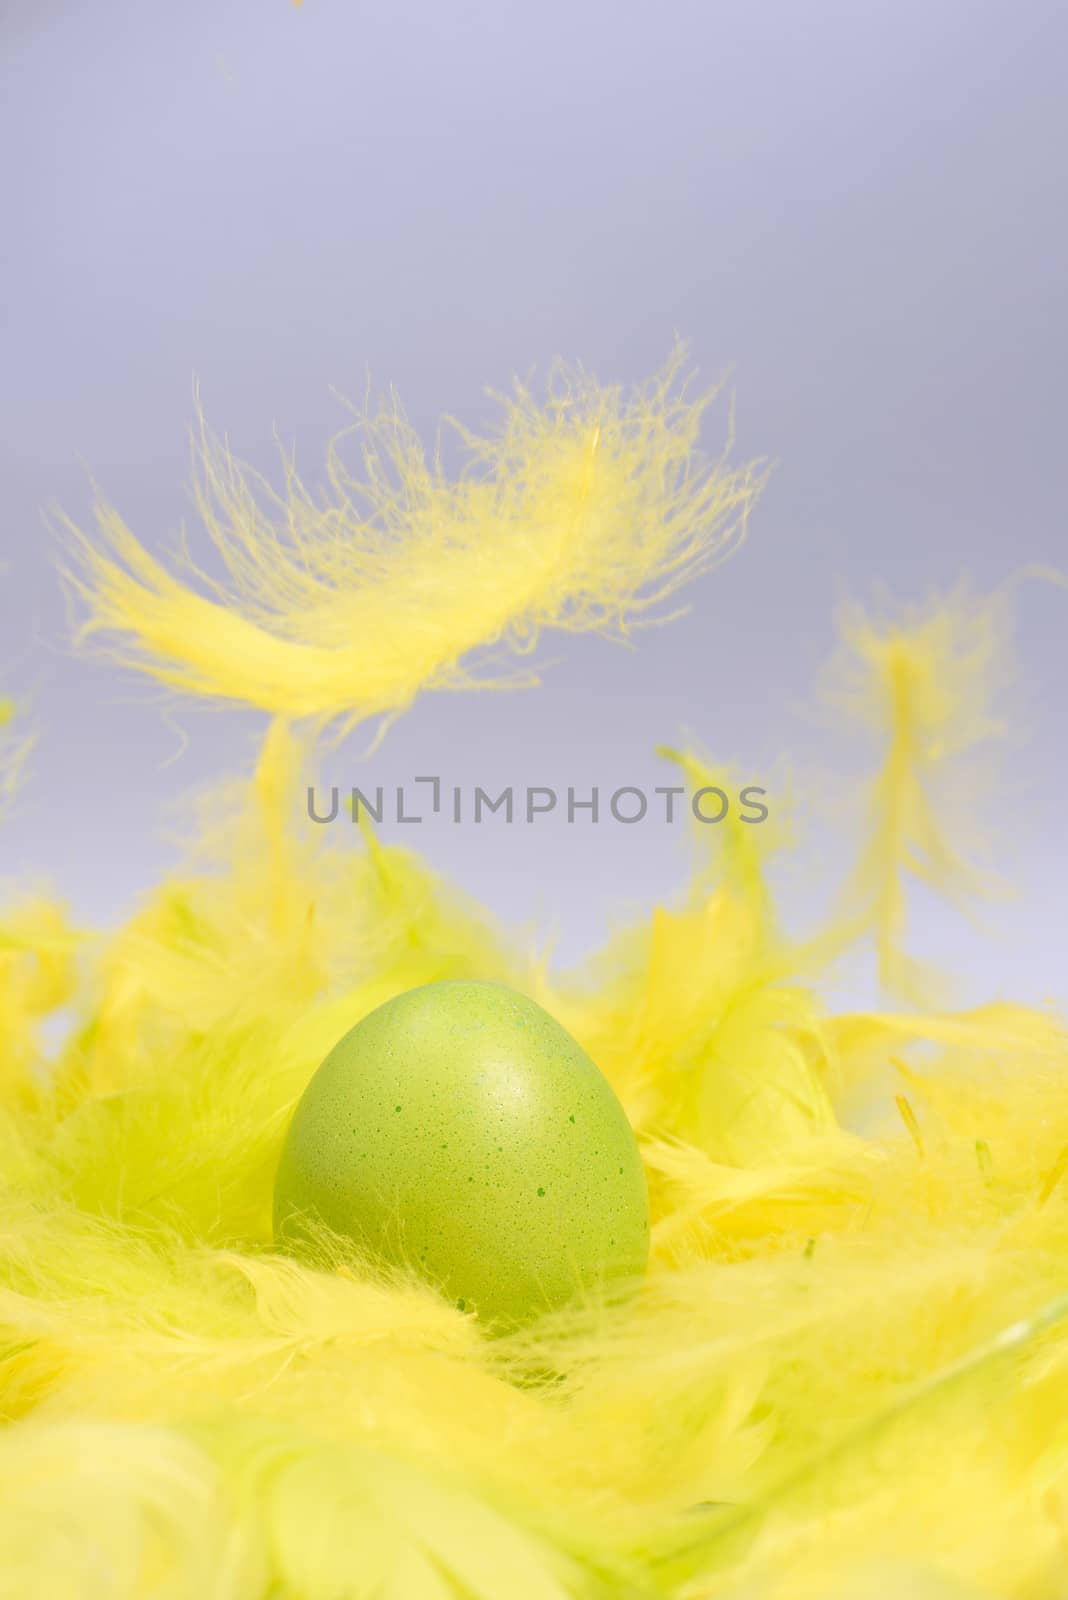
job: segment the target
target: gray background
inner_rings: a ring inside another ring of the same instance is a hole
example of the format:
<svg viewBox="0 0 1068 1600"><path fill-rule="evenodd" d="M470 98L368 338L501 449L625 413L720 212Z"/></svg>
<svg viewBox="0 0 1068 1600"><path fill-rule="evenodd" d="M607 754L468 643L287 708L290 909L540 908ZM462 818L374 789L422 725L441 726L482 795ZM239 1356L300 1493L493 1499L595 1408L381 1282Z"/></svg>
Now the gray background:
<svg viewBox="0 0 1068 1600"><path fill-rule="evenodd" d="M660 366L678 329L705 377L732 370L740 452L779 463L742 553L693 591L690 615L627 651L596 640L549 640L545 686L529 695L427 698L395 728L373 765L386 783L429 771L464 784L665 782L651 749L689 729L705 750L780 794L785 753L818 847L785 871L785 904L802 921L835 882L849 840L824 803L864 767L864 755L806 719L802 703L831 642L836 586L917 599L968 574L986 590L1027 560L1064 560L1068 12L1058 3L694 4L360 4L353 0L188 0L182 5L3 2L0 30L3 175L1 683L41 730L30 781L0 832L3 875L55 883L81 916L113 922L172 856L160 819L176 793L250 757L260 718L180 704L168 720L142 683L71 657L42 508L54 500L82 520L90 505L85 464L143 538L165 544L187 513L187 431L195 376L209 417L256 466L271 467L275 423L314 481L327 434L343 420L329 386L359 397L366 378L397 386L414 421L429 433L442 410L476 425L493 415L484 390L542 370L554 353L583 360L607 381L640 379ZM1016 742L993 814L995 857L1022 889L980 936L933 906L917 906L918 946L967 970L961 994L1064 994L1066 594L1031 586L1021 594ZM425 828L423 848L504 916L555 930L561 959L581 955L623 910L678 888L686 869L682 833L661 828ZM372 777L357 739L328 764L342 782ZM866 989L861 965L842 979L852 996Z"/></svg>

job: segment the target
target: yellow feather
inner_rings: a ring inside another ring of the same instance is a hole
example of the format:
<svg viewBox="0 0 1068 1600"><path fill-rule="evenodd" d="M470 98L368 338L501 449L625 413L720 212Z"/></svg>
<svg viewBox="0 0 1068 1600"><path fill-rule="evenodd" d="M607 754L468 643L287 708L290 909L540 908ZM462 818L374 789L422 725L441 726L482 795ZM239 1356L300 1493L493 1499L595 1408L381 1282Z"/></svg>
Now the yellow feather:
<svg viewBox="0 0 1068 1600"><path fill-rule="evenodd" d="M632 395L598 386L582 371L554 370L544 406L524 387L503 402L500 427L482 436L457 428L462 467L455 480L427 456L396 402L359 420L329 448L325 495L307 491L287 458L282 494L237 462L200 422L194 453L197 508L226 577L214 580L185 557L179 575L138 541L112 507L98 503L96 542L65 520L75 562L68 574L87 611L83 632L112 635L116 654L178 690L251 704L276 714L352 726L366 718L403 710L420 690L479 688L535 681L532 669L509 664L529 655L545 628L619 635L654 618L683 584L727 554L740 540L764 475L760 466L728 467L724 459L704 462L698 452L699 423L713 396L687 397L678 351L661 378ZM356 434L361 457L358 477L344 464L343 445Z"/></svg>

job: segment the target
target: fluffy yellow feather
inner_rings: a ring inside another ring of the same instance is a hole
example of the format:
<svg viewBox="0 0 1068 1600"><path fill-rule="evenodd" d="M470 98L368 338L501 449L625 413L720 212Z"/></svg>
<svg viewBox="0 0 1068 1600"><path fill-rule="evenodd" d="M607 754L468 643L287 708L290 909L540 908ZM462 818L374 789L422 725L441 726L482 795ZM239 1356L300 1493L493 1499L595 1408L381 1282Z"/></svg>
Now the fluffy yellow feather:
<svg viewBox="0 0 1068 1600"><path fill-rule="evenodd" d="M582 372L557 367L543 405L523 386L501 402L502 422L485 436L453 426L463 467L450 478L438 453L430 461L396 401L358 419L329 446L324 494L306 491L287 456L282 494L237 461L201 422L194 441L196 504L225 576L214 580L185 557L181 577L142 546L110 505L98 504L95 542L66 521L74 556L71 583L89 606L82 634L105 633L121 659L135 661L167 685L206 696L246 702L275 714L349 726L405 708L419 691L503 686L536 680L519 666L544 628L623 634L649 618L688 580L726 554L744 535L748 512L764 478L759 466L728 467L725 456L705 462L697 448L701 421L714 393L689 398L678 351L663 375L635 394L598 386ZM358 477L346 466L344 449L355 438L361 460Z"/></svg>

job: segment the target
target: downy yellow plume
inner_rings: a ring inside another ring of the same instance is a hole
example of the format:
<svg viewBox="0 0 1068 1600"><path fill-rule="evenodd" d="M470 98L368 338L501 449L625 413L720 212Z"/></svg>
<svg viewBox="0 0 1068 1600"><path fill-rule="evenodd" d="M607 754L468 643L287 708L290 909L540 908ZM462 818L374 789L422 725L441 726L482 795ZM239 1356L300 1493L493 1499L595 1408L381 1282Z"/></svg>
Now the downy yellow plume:
<svg viewBox="0 0 1068 1600"><path fill-rule="evenodd" d="M1058 1015L1000 1001L958 1013L888 1000L869 1013L831 1014L826 995L841 951L874 935L884 978L897 990L915 980L903 934L906 878L954 893L968 880L941 798L969 751L998 728L1000 603L951 601L889 621L848 614L839 698L881 746L859 864L834 925L785 931L773 895L782 797L765 828L702 828L690 889L572 973L552 970L411 852L350 830L310 828L299 803L316 751L295 717L349 720L402 706L418 689L476 681L470 655L496 642L526 648L540 625L625 627L716 552L720 514L742 517L754 484L693 464L697 412L659 385L631 402L580 381L540 412L521 394L492 444L470 443L477 471L453 485L426 465L396 418L371 424L365 483L334 475L330 504L316 505L292 478L277 502L210 450L201 491L229 575L225 586L179 581L106 514L101 546L83 545L85 597L127 652L173 686L250 700L275 712L256 771L209 796L187 850L124 926L105 934L73 929L60 907L26 896L0 922L0 1600L899 1600L1061 1600L1068 1549L1068 1036ZM325 1052L346 1029L393 993L442 977L496 978L532 995L571 1028L612 1081L637 1131L649 1181L654 1244L648 1277L631 1303L583 1306L496 1340L424 1284L333 1241L302 1260L272 1250L272 1178L290 1112ZM686 752L672 756L689 786L724 782L727 769Z"/></svg>
<svg viewBox="0 0 1068 1600"><path fill-rule="evenodd" d="M115 653L173 688L345 727L405 708L418 691L492 687L535 681L515 660L530 655L543 628L621 634L660 615L665 600L738 544L763 477L761 468L702 459L697 445L701 421L714 394L689 398L678 351L661 378L631 394L599 386L583 372L555 368L543 405L525 387L501 402L502 421L484 436L453 425L461 464L455 478L446 473L440 448L431 462L396 401L360 419L329 446L325 493L309 493L286 457L283 493L240 464L202 422L194 441L196 504L225 576L213 579L184 556L172 569L140 543L110 506L98 503L96 541L66 523L79 562L71 577L89 612L82 632L111 635ZM361 460L356 474L344 462L344 446L355 440Z"/></svg>
<svg viewBox="0 0 1068 1600"><path fill-rule="evenodd" d="M975 828L961 804L944 820L937 800L947 775L960 781L961 758L1007 732L1003 703L1009 674L1009 614L1007 589L981 600L961 591L942 602L887 618L870 616L854 604L841 608L841 647L826 675L823 696L837 715L886 741L882 763L869 788L870 839L846 892L850 935L869 929L876 939L880 979L887 989L910 1001L922 1000L932 975L906 954L904 943L909 879L957 901L985 891L990 883L965 853L983 842L967 835Z"/></svg>
<svg viewBox="0 0 1068 1600"><path fill-rule="evenodd" d="M33 734L18 730L15 703L8 698L0 696L0 819L5 814L14 798L16 790L26 774L29 757L33 747Z"/></svg>

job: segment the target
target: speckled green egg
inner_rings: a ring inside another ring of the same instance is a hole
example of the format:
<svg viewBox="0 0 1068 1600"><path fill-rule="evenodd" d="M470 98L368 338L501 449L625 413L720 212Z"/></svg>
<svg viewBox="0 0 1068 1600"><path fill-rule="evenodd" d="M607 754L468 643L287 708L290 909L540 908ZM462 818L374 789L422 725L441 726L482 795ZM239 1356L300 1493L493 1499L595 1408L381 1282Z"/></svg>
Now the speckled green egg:
<svg viewBox="0 0 1068 1600"><path fill-rule="evenodd" d="M643 1168L632 1129L609 1084L575 1040L537 1003L501 985L475 981L442 981L403 993L372 1012L341 1039L316 1073L295 1110L283 1150L275 1186L275 1230L281 1240L299 1238L304 1217L317 1218L389 1262L411 1264L464 1308L495 1324L515 1324L644 1272L648 1253L648 1202Z"/></svg>

